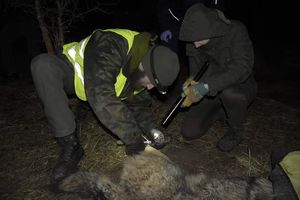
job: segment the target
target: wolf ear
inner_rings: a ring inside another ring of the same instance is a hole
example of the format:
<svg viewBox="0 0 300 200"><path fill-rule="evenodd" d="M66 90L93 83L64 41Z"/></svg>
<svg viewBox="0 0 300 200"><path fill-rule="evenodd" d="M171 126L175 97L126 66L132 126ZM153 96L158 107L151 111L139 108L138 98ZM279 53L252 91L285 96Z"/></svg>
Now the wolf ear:
<svg viewBox="0 0 300 200"><path fill-rule="evenodd" d="M75 193L82 197L83 198L88 198L92 197L96 199L104 200L108 197L115 193L117 189L117 186L113 183L106 177L102 177L95 173L85 172L79 172L74 174L73 174L62 181L59 185L59 189L64 192L69 193Z"/></svg>

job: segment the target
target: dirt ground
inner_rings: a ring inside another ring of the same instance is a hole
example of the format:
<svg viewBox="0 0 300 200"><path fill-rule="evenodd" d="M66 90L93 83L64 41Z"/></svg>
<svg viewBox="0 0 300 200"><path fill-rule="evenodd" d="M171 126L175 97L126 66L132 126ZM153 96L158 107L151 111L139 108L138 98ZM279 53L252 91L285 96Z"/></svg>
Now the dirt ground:
<svg viewBox="0 0 300 200"><path fill-rule="evenodd" d="M240 146L230 153L222 153L215 148L216 143L225 131L225 125L221 122L216 122L206 135L201 138L190 143L182 142L180 135L180 126L185 113L180 113L164 132L170 139L170 143L161 150L186 171L191 172L203 171L211 174L225 176L259 176L268 177L270 170L270 154L275 149L287 147L300 147L300 110L299 93L297 89L289 83L260 82L259 89L259 95L250 108L246 123L245 139ZM47 125L45 117L31 81L16 81L2 82L0 86L1 95L0 118L0 150L1 154L0 175L0 199L4 200L31 199L60 199L64 200L71 199L80 199L76 196L64 194L54 194L48 191L48 176L55 162L58 151L56 144ZM90 110L84 120L80 120L81 141L85 151L85 156L80 163L80 170L104 173L117 177L122 167L122 162L125 158L124 147L116 144L115 138L105 132L99 124ZM159 122L166 112L175 100L176 94L173 94L173 98L163 101L153 100L153 109ZM70 100L70 106L74 107L78 104L78 100Z"/></svg>

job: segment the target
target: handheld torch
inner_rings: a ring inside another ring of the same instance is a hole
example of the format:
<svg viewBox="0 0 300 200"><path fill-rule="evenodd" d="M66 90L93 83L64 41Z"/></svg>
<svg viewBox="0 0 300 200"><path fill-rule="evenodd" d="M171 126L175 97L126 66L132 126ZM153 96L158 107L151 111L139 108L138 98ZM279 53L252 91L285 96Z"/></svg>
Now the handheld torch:
<svg viewBox="0 0 300 200"><path fill-rule="evenodd" d="M162 127L167 128L170 123L175 117L177 113L178 113L181 106L186 97L181 95L182 96L178 97L176 101L166 114L165 116L161 122ZM193 79L194 81L198 82L203 75L205 73L209 66L209 64L210 63L206 62L205 63L197 73Z"/></svg>

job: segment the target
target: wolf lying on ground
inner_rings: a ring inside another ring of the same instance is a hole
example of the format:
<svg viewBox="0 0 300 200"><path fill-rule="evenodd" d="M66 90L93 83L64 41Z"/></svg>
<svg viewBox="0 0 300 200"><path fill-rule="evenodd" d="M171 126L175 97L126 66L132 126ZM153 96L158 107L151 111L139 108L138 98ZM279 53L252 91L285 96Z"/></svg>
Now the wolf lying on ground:
<svg viewBox="0 0 300 200"><path fill-rule="evenodd" d="M228 178L220 179L209 177L202 173L196 174L186 174L163 153L148 146L146 150L139 155L129 157L125 160L123 169L121 174L120 181L116 183L112 181L106 176L93 173L81 172L74 174L64 180L59 186L62 191L76 193L84 197L90 197L97 200L169 200L261 200L272 200L272 184L267 179L254 177L250 178Z"/></svg>

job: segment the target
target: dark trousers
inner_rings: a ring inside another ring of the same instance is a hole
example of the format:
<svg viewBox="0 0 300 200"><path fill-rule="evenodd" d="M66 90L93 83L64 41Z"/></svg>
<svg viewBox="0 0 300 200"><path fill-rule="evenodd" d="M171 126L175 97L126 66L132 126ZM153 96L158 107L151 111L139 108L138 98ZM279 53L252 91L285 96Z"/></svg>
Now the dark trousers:
<svg viewBox="0 0 300 200"><path fill-rule="evenodd" d="M243 84L237 85L226 89L222 91L214 97L207 97L203 98L200 102L192 106L186 115L184 119L182 128L181 132L184 138L189 139L195 139L200 137L205 134L215 121L221 119L225 119L231 127L236 127L240 128L245 120L248 106L249 106L256 96L257 90L257 86L255 81L252 77Z"/></svg>
<svg viewBox="0 0 300 200"><path fill-rule="evenodd" d="M74 132L76 128L75 118L73 113L69 107L68 102L69 100L68 95L75 95L74 84L74 72L73 67L65 58L54 55L46 54L41 54L34 58L31 63L31 70L34 83L39 97L43 105L44 111L55 137L63 137L68 135Z"/></svg>

